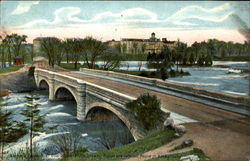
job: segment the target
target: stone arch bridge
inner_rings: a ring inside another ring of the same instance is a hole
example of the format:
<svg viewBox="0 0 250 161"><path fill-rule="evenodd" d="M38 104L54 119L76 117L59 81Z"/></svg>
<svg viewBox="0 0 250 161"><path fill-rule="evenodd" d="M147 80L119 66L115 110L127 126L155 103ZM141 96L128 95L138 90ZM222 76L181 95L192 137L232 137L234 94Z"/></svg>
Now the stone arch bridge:
<svg viewBox="0 0 250 161"><path fill-rule="evenodd" d="M48 88L49 92L49 100L68 99L70 100L73 99L76 101L77 107L77 119L81 121L85 121L91 119L91 115L92 115L97 111L101 109L111 112L116 116L127 126L135 140L137 140L141 138L145 135L145 131L142 127L140 122L136 120L134 115L127 109L126 110L125 104L136 98L131 97L109 89L84 81L76 78L65 75L59 73L41 69L37 68L36 69L34 74L35 78L36 84L38 88Z"/></svg>

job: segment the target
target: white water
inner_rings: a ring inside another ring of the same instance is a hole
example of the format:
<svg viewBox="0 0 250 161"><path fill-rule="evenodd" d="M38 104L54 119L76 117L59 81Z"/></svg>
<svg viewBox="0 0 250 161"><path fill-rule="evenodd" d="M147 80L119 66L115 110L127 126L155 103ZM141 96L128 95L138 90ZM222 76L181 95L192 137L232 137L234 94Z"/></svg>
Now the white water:
<svg viewBox="0 0 250 161"><path fill-rule="evenodd" d="M37 93L40 98L41 99L37 102L42 105L40 107L41 114L46 114L46 122L45 127L52 127L56 125L59 126L54 130L47 130L34 138L34 142L36 143L39 148L40 153L44 155L47 159L50 158L57 158L61 156L61 154L55 147L51 140L51 137L62 134L62 132L80 133L82 137L81 138L80 142L83 146L88 147L89 151L92 152L106 149L96 140L100 139L101 132L100 127L104 125L107 126L112 126L112 130L114 130L114 133L121 133L128 132L128 129L122 125L123 124L119 121L101 122L97 123L91 122L81 122L76 119L76 104L71 101L53 101L55 102L48 101L48 96ZM11 111L15 114L12 120L22 121L26 118L19 114L25 107L26 102L25 97L29 93L13 93L8 96L9 99L4 101L9 105L3 108L5 110ZM10 154L18 151L18 150L26 147L28 138L28 134L18 140L18 142L9 144L5 150ZM121 143L118 141L116 146L121 146Z"/></svg>

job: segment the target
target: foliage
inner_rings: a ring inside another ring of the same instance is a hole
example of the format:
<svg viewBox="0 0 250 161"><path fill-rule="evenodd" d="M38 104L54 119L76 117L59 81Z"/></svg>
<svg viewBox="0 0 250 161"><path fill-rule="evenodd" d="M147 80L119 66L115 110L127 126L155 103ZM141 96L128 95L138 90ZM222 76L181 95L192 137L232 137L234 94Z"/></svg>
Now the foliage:
<svg viewBox="0 0 250 161"><path fill-rule="evenodd" d="M0 98L0 146L1 158L3 161L4 149L6 143L14 142L16 141L23 136L26 132L26 130L22 127L24 127L24 123L12 120L13 113L6 110L4 111L3 107L7 106L7 104L5 103L3 103L3 98Z"/></svg>
<svg viewBox="0 0 250 161"><path fill-rule="evenodd" d="M161 114L162 114L160 107L161 109L161 103L159 99L157 99L157 97L153 95L154 96L149 95L149 93L145 94L140 95L136 100L135 100L126 104L126 107L132 111L138 119L138 120L142 122L143 125L146 130L151 130L155 128L159 119L161 118Z"/></svg>
<svg viewBox="0 0 250 161"><path fill-rule="evenodd" d="M33 75L34 77L35 67L30 67L28 73L28 75L33 77Z"/></svg>
<svg viewBox="0 0 250 161"><path fill-rule="evenodd" d="M22 68L23 66L24 65L20 66L14 66L6 68L2 70L0 70L0 74L2 74L16 71Z"/></svg>
<svg viewBox="0 0 250 161"><path fill-rule="evenodd" d="M148 59L148 63L147 64L148 68L153 68L157 69L157 74L161 75L159 77L163 80L167 79L169 76L169 70L172 70L174 58L173 59L173 54L174 50L170 49L169 47L165 46L160 54L152 53L151 55L149 52L147 59Z"/></svg>
<svg viewBox="0 0 250 161"><path fill-rule="evenodd" d="M107 150L98 152L91 154L85 154L87 153L80 154L76 157L72 157L63 159L61 160L68 161L82 161L83 157L85 161L96 161L100 160L105 161L115 161L122 160L135 156L137 156L153 149L157 148L170 142L171 141L175 138L174 134L174 130L168 129L164 129L144 138L144 139L139 140L131 144L128 144L118 148L114 148L110 150Z"/></svg>
<svg viewBox="0 0 250 161"><path fill-rule="evenodd" d="M35 161L44 161L43 157L41 153L41 152L38 151L38 148L36 144L34 144L33 149L33 154L31 159L30 155L31 157L30 152L30 148L28 146L24 148L20 148L19 150L15 152L10 152L12 153L8 154L8 158L12 160L19 161L28 161L26 160Z"/></svg>
<svg viewBox="0 0 250 161"><path fill-rule="evenodd" d="M41 115L40 112L39 108L39 104L36 103L37 100L39 100L39 98L34 96L35 95L30 94L30 96L26 96L27 104L26 103L26 108L23 110L22 110L21 114L27 118L27 119L23 121L27 123L26 129L30 130L29 131L29 135L30 145L29 147L30 151L30 158L34 157L33 156L32 152L33 148L33 137L38 135L38 132L42 132L44 131L44 127L43 127L45 123L45 115Z"/></svg>
<svg viewBox="0 0 250 161"><path fill-rule="evenodd" d="M63 157L75 156L80 152L86 152L88 151L87 148L86 148L82 146L80 141L82 136L81 137L81 133L78 133L74 131L71 131L67 132L67 131L64 127L62 132L62 134L57 135L52 137L51 139L52 143L56 145L57 150L58 150L63 153Z"/></svg>
<svg viewBox="0 0 250 161"><path fill-rule="evenodd" d="M5 32L1 32L0 38L2 41L2 43L0 45L0 49L1 55L0 53L2 65L3 68L7 66L6 65L5 62L7 61L9 66L13 65L12 64L13 58L17 56L22 56L24 60L24 57L26 57L26 53L25 50L26 44L24 44L26 41L27 36L25 35L19 35L15 33L9 34L8 34Z"/></svg>

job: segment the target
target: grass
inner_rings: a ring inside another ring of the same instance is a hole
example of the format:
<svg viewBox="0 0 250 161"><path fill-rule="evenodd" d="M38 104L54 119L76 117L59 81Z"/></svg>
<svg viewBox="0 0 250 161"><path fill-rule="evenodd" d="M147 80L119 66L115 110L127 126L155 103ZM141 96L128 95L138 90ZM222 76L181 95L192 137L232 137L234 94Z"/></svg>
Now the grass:
<svg viewBox="0 0 250 161"><path fill-rule="evenodd" d="M24 65L20 66L13 66L0 70L0 75L6 73L13 72L18 70L22 68L23 66Z"/></svg>
<svg viewBox="0 0 250 161"><path fill-rule="evenodd" d="M151 150L159 147L168 143L174 139L175 139L174 132L174 130L170 129L165 129L157 132L151 135L146 137L143 139L127 145L109 150L102 151L90 154L82 153L79 154L75 157L65 158L61 160L66 161L83 161L81 160L90 161L100 161L98 160L107 161L116 161L123 160L128 158L137 156Z"/></svg>
<svg viewBox="0 0 250 161"><path fill-rule="evenodd" d="M182 143L171 150L172 151L183 149L189 147L193 145L193 141L191 141L191 142L187 144L184 142L182 142Z"/></svg>
<svg viewBox="0 0 250 161"><path fill-rule="evenodd" d="M210 161L211 159L206 156L203 152L204 151L195 148L192 150L187 152L175 154L170 155L160 156L160 157L148 160L149 161L180 161L180 158L184 156L193 155L197 155L199 157L200 161Z"/></svg>

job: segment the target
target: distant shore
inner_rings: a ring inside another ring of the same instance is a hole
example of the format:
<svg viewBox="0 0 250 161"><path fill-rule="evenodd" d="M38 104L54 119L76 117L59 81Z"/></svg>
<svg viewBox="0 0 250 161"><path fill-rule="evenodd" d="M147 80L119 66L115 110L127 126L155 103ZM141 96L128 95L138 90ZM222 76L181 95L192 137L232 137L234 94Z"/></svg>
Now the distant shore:
<svg viewBox="0 0 250 161"><path fill-rule="evenodd" d="M250 61L250 56L239 57L235 56L236 57L231 56L233 57L225 57L217 58L213 58L213 61Z"/></svg>

